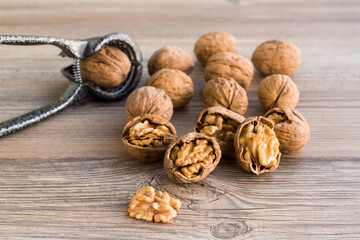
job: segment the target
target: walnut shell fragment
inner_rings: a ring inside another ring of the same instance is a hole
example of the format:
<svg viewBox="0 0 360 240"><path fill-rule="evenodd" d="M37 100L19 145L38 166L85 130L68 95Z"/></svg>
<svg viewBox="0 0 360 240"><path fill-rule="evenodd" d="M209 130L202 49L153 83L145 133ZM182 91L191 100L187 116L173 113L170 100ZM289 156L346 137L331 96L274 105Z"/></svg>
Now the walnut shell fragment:
<svg viewBox="0 0 360 240"><path fill-rule="evenodd" d="M299 112L294 109L286 108L274 108L270 110L265 114L265 118L272 120L274 123L274 129L277 137L280 143L280 152L287 153L294 152L299 150L309 141L310 137L310 129L306 120Z"/></svg>
<svg viewBox="0 0 360 240"><path fill-rule="evenodd" d="M247 119L241 124L236 133L234 141L236 156L236 158L241 168L248 172L251 172L258 175L264 173L274 171L279 166L281 154L279 150L279 143L274 130L274 122L265 118L260 116L258 117L252 117Z"/></svg>
<svg viewBox="0 0 360 240"><path fill-rule="evenodd" d="M213 171L219 162L221 157L221 151L219 145L215 139L204 134L191 132L176 140L177 141L170 144L165 154L164 161L164 168L169 178L175 182L180 183L191 183L200 181Z"/></svg>
<svg viewBox="0 0 360 240"><path fill-rule="evenodd" d="M299 91L296 85L289 76L285 75L275 74L267 77L263 79L260 83L258 90L258 97L262 106L267 110L276 107L284 107L295 108L299 100Z"/></svg>
<svg viewBox="0 0 360 240"><path fill-rule="evenodd" d="M125 113L128 121L137 116L140 116L144 114L151 114L158 115L166 119L166 120L170 120L172 116L173 112L173 106L172 102L170 98L162 89L158 89L154 87L150 86L144 86L137 89L130 94L127 99L125 107Z"/></svg>
<svg viewBox="0 0 360 240"><path fill-rule="evenodd" d="M124 148L129 155L137 159L148 162L154 161L162 159L167 148L170 143L176 140L177 133L174 127L170 122L163 118L156 115L146 114L134 118L126 124L123 130L122 136L122 143Z"/></svg>
<svg viewBox="0 0 360 240"><path fill-rule="evenodd" d="M222 53L217 53L211 56L206 65L204 75L205 80L208 81L214 78L219 77L228 78L232 78L241 86L246 90L249 86L253 80L254 68L252 62L245 58L235 53L229 52L220 52Z"/></svg>
<svg viewBox="0 0 360 240"><path fill-rule="evenodd" d="M218 77L211 80L207 82L203 90L203 100L206 107L219 106L226 108L242 115L245 115L248 105L248 99L246 91L233 79L230 78L228 79Z"/></svg>

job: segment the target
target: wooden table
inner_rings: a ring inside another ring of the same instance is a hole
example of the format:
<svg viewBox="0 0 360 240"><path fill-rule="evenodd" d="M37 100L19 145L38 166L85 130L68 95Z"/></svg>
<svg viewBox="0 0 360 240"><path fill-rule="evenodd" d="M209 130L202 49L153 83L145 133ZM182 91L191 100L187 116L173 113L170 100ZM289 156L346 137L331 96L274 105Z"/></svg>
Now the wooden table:
<svg viewBox="0 0 360 240"><path fill-rule="evenodd" d="M302 65L292 77L302 93L297 108L307 119L311 129L311 140L300 152L283 155L279 169L272 173L258 176L243 172L232 159L223 159L213 173L197 184L176 185L168 179L160 162L145 164L132 159L125 153L121 144L121 131L125 124L124 107L125 101L110 103L91 99L75 105L55 117L17 133L1 138L0 147L0 239L36 238L59 239L244 239L321 239L360 238L360 2L355 0L321 1L305 0L297 1L273 0L269 1L253 0L229 1L224 0L158 1L75 1L67 0L49 1L5 0L0 3L0 34L24 34L58 36L72 38L85 38L103 35L112 32L124 32L136 39L143 52L144 66L153 51L165 45L176 45L191 53L199 35L216 30L229 32L236 36L240 54L249 59L257 44L270 39L282 39L295 43L302 51ZM73 60L57 56L59 49L51 46L16 47L12 46L0 46L0 121L6 120L56 100L69 84L59 70ZM146 184L167 191L182 200L183 206L173 224L148 223L127 217L127 207L134 192ZM172 121L181 136L191 130L198 114L204 107L201 94L204 84L202 68L197 62L191 77L195 84L195 96L188 107L175 111ZM257 99L257 88L262 77L257 71L248 92L249 106L246 116L265 114ZM149 77L146 67L140 85L145 85Z"/></svg>

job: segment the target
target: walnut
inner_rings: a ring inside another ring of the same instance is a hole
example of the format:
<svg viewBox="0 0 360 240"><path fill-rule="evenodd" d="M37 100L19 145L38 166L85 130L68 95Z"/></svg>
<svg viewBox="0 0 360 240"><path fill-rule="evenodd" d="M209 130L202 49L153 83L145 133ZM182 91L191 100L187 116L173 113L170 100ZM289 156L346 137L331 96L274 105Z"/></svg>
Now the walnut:
<svg viewBox="0 0 360 240"><path fill-rule="evenodd" d="M215 169L221 157L221 151L219 145L215 139L204 134L192 132L180 138L175 142L169 145L164 158L164 167L167 174L170 179L178 183L191 183L199 181L203 179L211 172Z"/></svg>
<svg viewBox="0 0 360 240"><path fill-rule="evenodd" d="M197 58L201 65L205 66L209 58L216 53L223 52L232 52L236 53L237 51L237 44L236 40L234 36L228 33L222 32L212 32L205 34L200 37L195 44L194 48L194 52Z"/></svg>
<svg viewBox="0 0 360 240"><path fill-rule="evenodd" d="M310 130L306 120L299 112L293 109L287 108L273 108L266 113L265 117L273 121L275 125L274 124L274 129L277 137L280 143L280 152L287 153L294 152L299 150L309 141L310 137Z"/></svg>
<svg viewBox="0 0 360 240"><path fill-rule="evenodd" d="M110 88L115 87L119 85L126 80L131 68L131 63L127 55L117 48L109 45L105 45L96 52L84 59L80 60L80 70L82 78L91 82L103 88Z"/></svg>
<svg viewBox="0 0 360 240"><path fill-rule="evenodd" d="M160 70L165 68L172 69L176 69L182 71L187 74L189 74L193 71L194 63L192 56L190 54L175 46L166 46L154 52L148 61L148 69L149 75L153 75L156 72Z"/></svg>
<svg viewBox="0 0 360 240"><path fill-rule="evenodd" d="M272 41L267 41L259 45L255 50L252 56L252 61L257 69L264 75L278 74L282 74L289 75L296 71L300 65L301 59L301 53L298 47L290 43L284 41L276 40L270 40Z"/></svg>
<svg viewBox="0 0 360 240"><path fill-rule="evenodd" d="M228 79L218 77L211 80L207 82L203 91L203 100L206 107L221 106L243 115L246 111L248 106L248 100L246 92L235 80L230 78Z"/></svg>
<svg viewBox="0 0 360 240"><path fill-rule="evenodd" d="M259 117L254 117L246 119L240 126L236 132L234 144L235 144L236 157L239 164L245 171L252 172L258 175L267 172L274 171L278 166L280 162L280 158L281 154L279 150L279 146L280 144L275 134L273 122L261 116Z"/></svg>
<svg viewBox="0 0 360 240"><path fill-rule="evenodd" d="M159 116L150 114L146 114L141 116L136 117L127 123L123 130L122 136L122 143L125 149L129 155L137 159L144 161L154 161L162 159L166 150L168 146L171 142L176 140L176 131L174 127L170 122Z"/></svg>
<svg viewBox="0 0 360 240"><path fill-rule="evenodd" d="M145 114L151 114L158 115L166 119L166 120L170 120L172 116L173 112L173 106L172 102L170 98L162 89L158 89L154 87L150 86L144 86L137 89L129 95L126 102L125 111L126 116L128 121L137 116Z"/></svg>
<svg viewBox="0 0 360 240"><path fill-rule="evenodd" d="M261 105L267 110L276 107L285 107L294 108L297 104L299 100L299 91L296 85L289 76L286 75L274 74L263 79L260 84L258 90L258 95Z"/></svg>
<svg viewBox="0 0 360 240"><path fill-rule="evenodd" d="M155 191L154 187L149 186L138 189L135 193L128 208L129 216L134 218L143 220L167 223L177 216L177 211L181 206L180 200L170 197L168 193L160 191Z"/></svg>
<svg viewBox="0 0 360 240"><path fill-rule="evenodd" d="M193 96L194 90L192 79L187 75L180 70L168 69L161 69L154 74L149 80L148 85L164 90L167 95L169 96L172 101L174 108L184 107L189 103Z"/></svg>
<svg viewBox="0 0 360 240"><path fill-rule="evenodd" d="M254 68L252 62L241 56L235 53L229 52L221 52L215 54L211 56L206 65L205 72L204 76L206 81L210 80L217 77L229 78L233 78L236 82L246 90L251 83L253 79Z"/></svg>
<svg viewBox="0 0 360 240"><path fill-rule="evenodd" d="M216 138L216 139L219 144L221 149L222 155L232 156L234 152L234 138L236 131L239 126L245 119L243 116L227 109L222 107L211 107L203 110L200 114L194 128L195 132L203 133L208 136Z"/></svg>

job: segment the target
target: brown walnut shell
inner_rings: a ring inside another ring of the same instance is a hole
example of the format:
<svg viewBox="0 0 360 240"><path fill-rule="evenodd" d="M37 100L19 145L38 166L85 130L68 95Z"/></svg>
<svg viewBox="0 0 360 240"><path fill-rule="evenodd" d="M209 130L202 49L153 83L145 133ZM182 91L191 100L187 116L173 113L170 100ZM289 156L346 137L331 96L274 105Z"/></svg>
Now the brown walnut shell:
<svg viewBox="0 0 360 240"><path fill-rule="evenodd" d="M221 157L221 151L219 145L215 139L204 134L192 132L187 134L182 137L177 139L177 141L169 145L164 158L164 168L169 178L173 181L179 183L192 183L197 182L203 179L209 175L215 168L219 162ZM195 140L207 140L211 145L213 149L213 153L215 156L215 158L212 163L213 164L205 165L195 177L186 177L180 170L173 159L171 159L171 152L176 146L180 146L185 143L186 144L197 141Z"/></svg>
<svg viewBox="0 0 360 240"><path fill-rule="evenodd" d="M115 87L119 85L126 80L127 76L130 71L131 67L131 63L127 55L117 48L109 45L105 45L99 49L99 50L88 57L80 60L80 70L82 78L86 80L90 81L99 86L103 88L110 88Z"/></svg>
<svg viewBox="0 0 360 240"><path fill-rule="evenodd" d="M220 52L222 53L217 53L210 57L206 65L205 70L204 76L206 81L210 80L217 77L229 78L233 78L236 82L246 90L252 82L253 78L254 68L252 62L245 58L235 53L229 52Z"/></svg>
<svg viewBox="0 0 360 240"><path fill-rule="evenodd" d="M237 51L237 44L236 40L234 36L228 33L222 32L212 32L205 34L200 37L195 44L194 48L194 52L197 58L201 65L205 66L209 58L216 53L221 52L232 52L236 53Z"/></svg>
<svg viewBox="0 0 360 240"><path fill-rule="evenodd" d="M274 123L266 118L261 116L257 116L259 117L252 117L245 119L237 130L234 141L235 148L235 152L237 161L242 169L248 172L251 172L257 175L258 175L276 170L280 163L280 161L281 153L279 152L276 159L277 160L276 164L272 166L269 168L261 166L257 163L252 161L246 161L243 156L244 149L240 143L239 141L241 133L246 125L253 123L260 123L268 125L271 129L274 129Z"/></svg>
<svg viewBox="0 0 360 240"><path fill-rule="evenodd" d="M280 143L280 152L287 153L294 152L299 150L309 141L310 137L310 129L306 120L299 112L294 109L286 108L273 108L266 113L265 117L273 121L274 123L274 129L277 137Z"/></svg>
<svg viewBox="0 0 360 240"><path fill-rule="evenodd" d="M261 105L267 110L276 107L285 107L294 108L297 104L299 100L299 91L296 85L289 76L285 75L275 74L267 77L262 80L259 86L258 91L258 95Z"/></svg>
<svg viewBox="0 0 360 240"><path fill-rule="evenodd" d="M167 95L169 96L172 101L174 108L184 107L189 103L193 96L194 90L193 82L191 78L183 72L179 70L171 69L161 69L151 76L149 80L148 85L164 90Z"/></svg>
<svg viewBox="0 0 360 240"><path fill-rule="evenodd" d="M166 46L156 51L155 51L148 61L148 69L149 75L153 75L156 72L160 70L165 68L172 69L176 69L188 74L192 72L194 65L194 60L190 54L175 46Z"/></svg>
<svg viewBox="0 0 360 240"><path fill-rule="evenodd" d="M203 100L206 107L219 106L224 107L228 109L238 113L244 115L247 109L248 105L248 100L246 91L233 79L230 78L228 79L218 77L211 80L207 82L203 90Z"/></svg>
<svg viewBox="0 0 360 240"><path fill-rule="evenodd" d="M296 71L300 65L301 59L301 53L298 47L293 44L284 41L276 40L271 40L263 43L258 46L255 50L252 56L252 61L257 69L264 75L278 74L282 74L289 75Z"/></svg>
<svg viewBox="0 0 360 240"><path fill-rule="evenodd" d="M125 113L128 121L137 116L140 116L144 114L151 114L158 115L166 119L166 120L170 120L172 116L173 112L173 106L172 102L170 98L162 89L158 89L154 87L150 86L144 86L137 89L130 94L127 99L125 109Z"/></svg>
<svg viewBox="0 0 360 240"><path fill-rule="evenodd" d="M177 135L176 130L172 124L168 121L160 116L149 114L145 114L134 118L126 124L123 130L122 135L122 142L123 146L126 151L130 156L143 161L148 162L155 161L163 159L165 153L167 148L170 143L176 140ZM130 132L131 127L138 123L142 122L146 120L150 123L158 126L161 125L165 126L172 132L167 134L159 141L163 141L163 145L154 145L142 146L134 144L130 142L130 135L129 130Z"/></svg>

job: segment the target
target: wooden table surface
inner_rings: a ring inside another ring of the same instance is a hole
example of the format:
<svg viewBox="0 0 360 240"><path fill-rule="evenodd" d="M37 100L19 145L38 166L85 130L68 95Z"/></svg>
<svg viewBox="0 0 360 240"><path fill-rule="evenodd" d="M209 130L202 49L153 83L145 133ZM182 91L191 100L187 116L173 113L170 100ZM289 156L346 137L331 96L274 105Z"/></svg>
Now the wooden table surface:
<svg viewBox="0 0 360 240"><path fill-rule="evenodd" d="M0 239L149 239L321 239L360 238L360 2L355 0L321 1L249 0L133 1L84 1L61 0L55 1L25 0L19 1L5 0L0 2L0 33L11 35L43 35L73 38L89 38L113 32L124 32L136 39L143 53L145 69L140 85L145 85L149 77L145 65L152 52L165 45L176 45L192 53L194 43L200 35L213 30L230 32L237 38L240 54L249 58L257 45L266 40L281 39L295 43L302 51L302 64L293 77L301 92L297 108L307 119L311 129L311 141L298 153L283 155L280 166L275 172L258 176L243 172L233 159L222 159L216 170L201 182L185 185L176 185L168 179L160 162L142 163L129 157L121 146L121 132L126 122L124 114L125 101L109 103L91 99L79 103L50 119L17 133L1 138L0 145ZM0 46L0 121L5 120L55 101L67 87L68 83L59 70L73 60L57 56L60 50L51 46ZM183 206L173 224L148 223L128 217L127 208L133 193L146 184L167 192L182 200ZM195 87L195 96L186 108L174 112L172 121L181 136L191 130L198 114L204 108L201 93L204 86L203 69L197 62L192 77ZM262 77L257 71L248 92L249 108L245 116L265 114L257 99L257 88Z"/></svg>

